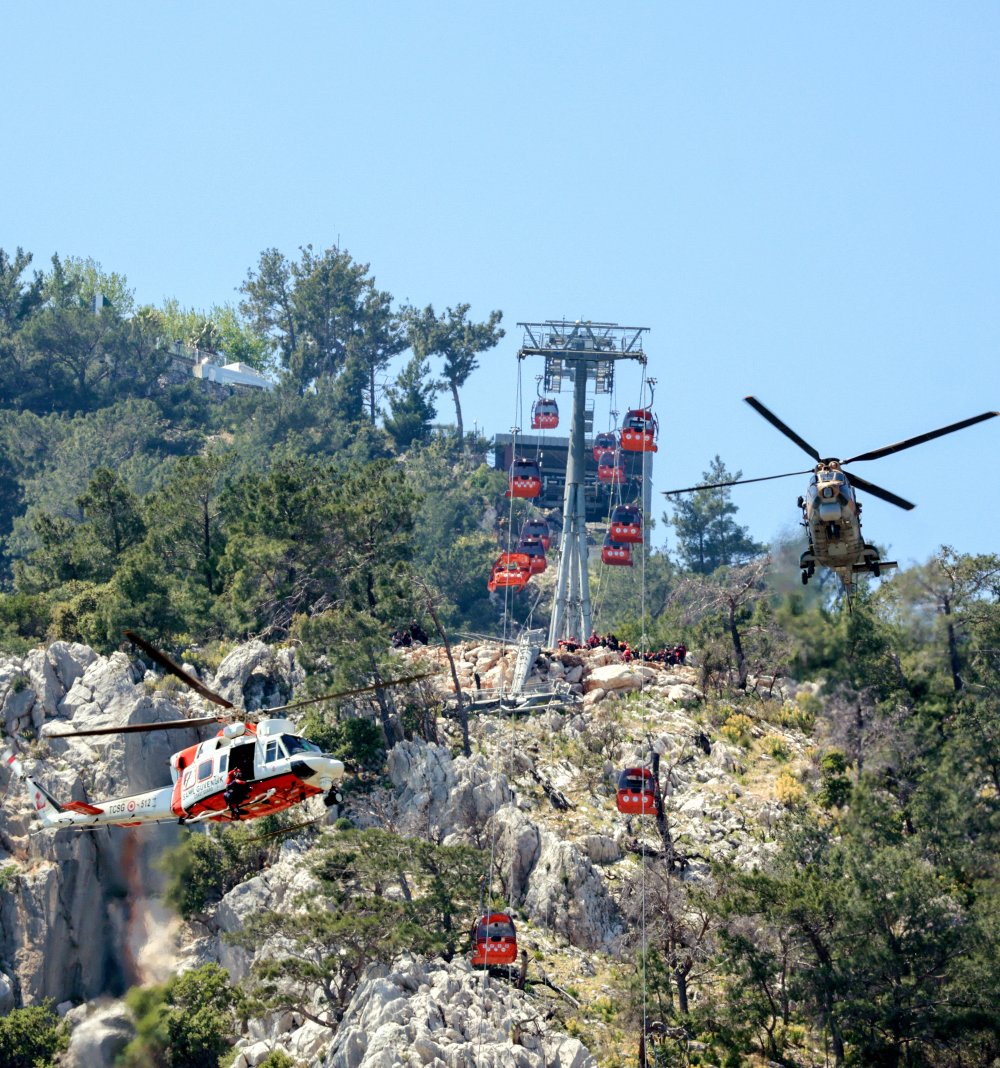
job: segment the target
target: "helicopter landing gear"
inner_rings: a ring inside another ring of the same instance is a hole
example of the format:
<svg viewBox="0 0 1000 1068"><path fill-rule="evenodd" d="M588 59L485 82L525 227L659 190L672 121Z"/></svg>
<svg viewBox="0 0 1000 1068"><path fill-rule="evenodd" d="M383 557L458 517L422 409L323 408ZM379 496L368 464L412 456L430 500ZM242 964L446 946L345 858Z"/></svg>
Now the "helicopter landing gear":
<svg viewBox="0 0 1000 1068"><path fill-rule="evenodd" d="M803 585L807 585L809 581L809 575L808 571L804 570L801 573L801 580Z"/></svg>
<svg viewBox="0 0 1000 1068"><path fill-rule="evenodd" d="M324 803L327 808L331 807L336 804L341 804L343 800L343 796L341 792L335 788L331 788L324 796Z"/></svg>

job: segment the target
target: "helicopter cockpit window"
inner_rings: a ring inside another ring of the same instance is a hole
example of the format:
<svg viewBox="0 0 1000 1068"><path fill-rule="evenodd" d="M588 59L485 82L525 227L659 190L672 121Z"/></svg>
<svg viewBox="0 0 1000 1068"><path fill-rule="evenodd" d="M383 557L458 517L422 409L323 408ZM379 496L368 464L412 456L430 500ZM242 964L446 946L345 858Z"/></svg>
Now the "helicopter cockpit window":
<svg viewBox="0 0 1000 1068"><path fill-rule="evenodd" d="M265 762L272 762L285 756L285 752L278 739L272 739L267 742L265 750Z"/></svg>
<svg viewBox="0 0 1000 1068"><path fill-rule="evenodd" d="M299 753L321 753L322 751L319 746L303 738L287 734L281 736L281 740L289 756Z"/></svg>
<svg viewBox="0 0 1000 1068"><path fill-rule="evenodd" d="M203 760L198 766L197 777L199 782L209 778L212 774L213 768L213 759Z"/></svg>

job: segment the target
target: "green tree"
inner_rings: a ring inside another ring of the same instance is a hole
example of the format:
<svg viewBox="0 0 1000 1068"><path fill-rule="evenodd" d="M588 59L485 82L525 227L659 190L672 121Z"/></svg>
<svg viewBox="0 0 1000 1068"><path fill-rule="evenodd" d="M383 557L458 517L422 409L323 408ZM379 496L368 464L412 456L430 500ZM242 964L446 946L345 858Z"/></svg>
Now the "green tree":
<svg viewBox="0 0 1000 1068"><path fill-rule="evenodd" d="M335 1028L366 966L375 961L387 961L402 950L452 957L465 937L464 923L455 920L473 915L478 906L479 884L484 869L485 855L468 847L444 847L374 829L360 832L351 830L324 836L312 854L319 889L303 896L296 909L271 912L251 918L245 930L226 937L237 944L256 947L265 938L276 938L292 950L286 956L257 960L254 965L250 992L256 1011L292 1008L316 1022Z"/></svg>
<svg viewBox="0 0 1000 1068"><path fill-rule="evenodd" d="M33 259L33 255L18 247L13 257L0 247L0 322L4 332L12 334L27 320L42 303L43 297L44 275L36 270L32 279L28 281L24 276Z"/></svg>
<svg viewBox="0 0 1000 1068"><path fill-rule="evenodd" d="M289 260L275 248L262 252L256 271L250 271L240 290L245 295L240 307L257 333L270 339L276 345L283 367L290 373L301 393L319 378L338 376L352 357L359 372L359 387L351 400L356 418L362 414L364 386L373 393L376 370L401 349L390 296L377 290L367 264L356 263L347 251L333 247L317 254L311 245L305 245L297 262Z"/></svg>
<svg viewBox="0 0 1000 1068"><path fill-rule="evenodd" d="M499 325L502 318L502 311L494 310L485 322L477 323L468 321L469 304L460 304L437 316L431 304L420 310L409 308L406 313L409 341L416 357L425 359L434 356L443 357L443 381L440 388L450 389L455 405L458 439L464 442L464 431L459 391L477 367L479 354L495 347L506 333Z"/></svg>
<svg viewBox="0 0 1000 1068"><path fill-rule="evenodd" d="M49 1004L12 1010L0 1019L0 1063L6 1068L55 1068L57 1055L68 1047L68 1031Z"/></svg>
<svg viewBox="0 0 1000 1068"><path fill-rule="evenodd" d="M146 527L142 518L140 501L116 472L107 467L98 467L83 494L76 501L83 513L85 522L77 531L77 538L86 533L86 547L84 551L89 558L91 576L106 580L110 578L127 548L135 544L145 535Z"/></svg>
<svg viewBox="0 0 1000 1068"><path fill-rule="evenodd" d="M727 487L700 489L688 495L679 496L672 502L673 514L664 516L664 522L675 528L682 564L688 570L700 574L709 574L720 566L742 564L765 551L766 547L752 540L746 527L739 526L734 519L738 509L730 500L731 490ZM734 475L727 470L720 457L716 454L708 471L703 472L702 479L707 485L738 480L743 474L738 470Z"/></svg>
<svg viewBox="0 0 1000 1068"><path fill-rule="evenodd" d="M218 1068L220 1057L230 1048L237 1015L243 1001L225 969L211 963L176 976L161 986L132 989L125 998L136 1018L137 1035L121 1055L120 1061L124 1068Z"/></svg>
<svg viewBox="0 0 1000 1068"><path fill-rule="evenodd" d="M402 369L394 385L387 390L390 412L385 418L385 428L392 437L398 450L407 450L415 441L428 441L431 431L430 423L437 414L432 399L437 391L435 385L429 381L429 368L425 359L415 355Z"/></svg>

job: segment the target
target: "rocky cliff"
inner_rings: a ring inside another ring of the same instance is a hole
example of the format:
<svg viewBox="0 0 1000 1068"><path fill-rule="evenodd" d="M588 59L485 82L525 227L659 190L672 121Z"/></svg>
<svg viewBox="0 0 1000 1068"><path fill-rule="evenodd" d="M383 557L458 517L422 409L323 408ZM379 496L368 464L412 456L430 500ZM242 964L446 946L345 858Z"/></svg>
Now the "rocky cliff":
<svg viewBox="0 0 1000 1068"><path fill-rule="evenodd" d="M495 857L496 889L519 919L519 942L530 954L532 971L556 989L574 984L592 998L605 995L609 970L635 950L628 920L628 890L644 860L666 846L653 821L628 819L615 810L614 793L618 770L657 753L665 785L668 836L687 881L699 881L717 856L751 868L771 846L768 831L787 811L773 790L774 768L747 769L745 746L713 729L709 742L693 668L622 664L617 654L600 649L539 656L526 689L542 693L558 683L576 702L513 714L496 709L472 715L473 756L456 756L460 734L455 719L440 719L437 744L415 739L400 743L389 752L386 780L354 795L345 813L357 826L389 826L397 833L443 843L488 846ZM156 857L176 836L176 827L33 833L31 810L17 785L5 781L7 793L0 830L0 1011L49 998L64 1005L75 1028L69 1063L94 1067L109 1060L128 1037L127 1016L113 999L135 983L161 981L173 971L209 961L221 963L239 983L259 956L282 951L266 943L249 950L225 939L251 916L275 908L293 909L309 882L309 839L285 841L273 866L230 890L204 925L186 926L162 912ZM399 1064L573 1066L597 1064L582 1042L562 1032L538 996L481 976L459 957L450 963L407 956L365 972L342 1019L325 1025L286 1013L253 1021L237 1039L238 1066L254 1066L278 1047L311 1067L362 1068ZM174 720L195 706L195 699L120 652L104 658L81 646L58 644L0 664L0 700L5 734L16 743L26 766L59 798L82 800L154 788L169 782L168 756L199 737L192 731L170 731L94 740L49 738L53 723L78 727ZM291 652L253 643L232 653L207 683L244 708L284 702L303 677ZM463 690L499 685L512 676L515 655L494 643L456 648ZM799 731L770 726L785 769L808 766L807 740ZM407 650L413 666L444 667L443 650ZM441 672L438 699L454 701L447 672Z"/></svg>

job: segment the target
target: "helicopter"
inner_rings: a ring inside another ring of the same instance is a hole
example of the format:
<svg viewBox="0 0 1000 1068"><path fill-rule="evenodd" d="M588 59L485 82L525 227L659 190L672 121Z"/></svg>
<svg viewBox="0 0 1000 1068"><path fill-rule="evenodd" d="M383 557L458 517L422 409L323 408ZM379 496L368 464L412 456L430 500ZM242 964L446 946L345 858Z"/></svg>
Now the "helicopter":
<svg viewBox="0 0 1000 1068"><path fill-rule="evenodd" d="M1000 414L996 411L991 411L888 445L843 459L820 456L819 452L752 395L744 400L777 429L801 448L815 461L815 468L782 474L703 485L665 492L665 496L808 474L810 478L807 493L797 499L810 544L799 560L802 583L807 585L817 566L825 567L837 573L848 596L853 592L855 575L868 572L878 577L886 570L898 567L898 562L880 559L879 549L862 538L860 518L862 505L856 498L855 487L905 510L913 510L915 504L852 473L848 475L842 468L849 463L878 459L977 424Z"/></svg>
<svg viewBox="0 0 1000 1068"><path fill-rule="evenodd" d="M169 760L172 785L133 795L92 802L76 801L60 802L27 772L11 748L0 758L25 785L43 829L90 829L106 826L128 827L172 821L187 826L203 822L240 822L271 815L323 793L328 808L342 799L337 787L345 775L345 764L302 736L290 719L272 715L300 705L373 691L426 678L427 674L411 676L375 686L362 687L263 711L259 723L231 720L235 705L208 688L133 631L124 634L151 659L208 700L227 711L218 715L161 722L63 732L43 732L43 738L65 738L188 728L222 723L216 736L175 753Z"/></svg>

